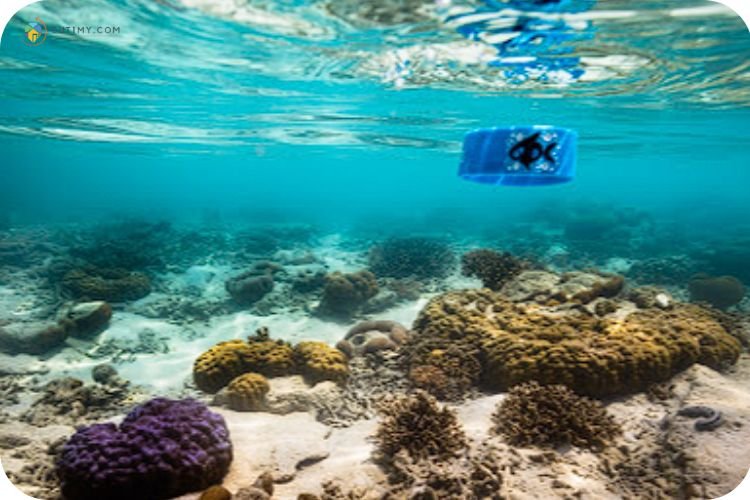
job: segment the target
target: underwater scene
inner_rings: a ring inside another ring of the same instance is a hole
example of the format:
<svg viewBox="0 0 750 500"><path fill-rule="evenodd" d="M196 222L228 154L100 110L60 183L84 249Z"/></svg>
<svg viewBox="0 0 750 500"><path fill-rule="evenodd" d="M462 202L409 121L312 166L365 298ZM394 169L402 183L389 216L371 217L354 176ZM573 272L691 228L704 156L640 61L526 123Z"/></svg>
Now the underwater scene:
<svg viewBox="0 0 750 500"><path fill-rule="evenodd" d="M12 483L31 498L81 500L707 499L731 493L750 469L750 31L736 14L719 3L691 0L43 0L18 11L4 31L0 48L0 462Z"/></svg>

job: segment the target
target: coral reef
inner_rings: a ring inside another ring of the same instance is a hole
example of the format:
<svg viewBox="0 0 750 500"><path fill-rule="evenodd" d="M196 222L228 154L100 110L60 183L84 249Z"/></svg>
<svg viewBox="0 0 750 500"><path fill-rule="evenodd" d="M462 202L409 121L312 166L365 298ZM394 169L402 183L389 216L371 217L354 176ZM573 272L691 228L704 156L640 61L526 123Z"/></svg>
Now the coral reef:
<svg viewBox="0 0 750 500"><path fill-rule="evenodd" d="M503 253L488 249L479 249L464 254L461 259L462 274L475 277L481 280L484 287L497 291L501 289L504 284L519 274L530 265L527 262L517 258L507 252Z"/></svg>
<svg viewBox="0 0 750 500"><path fill-rule="evenodd" d="M298 368L307 381L313 385L319 382L329 380L338 383L345 383L349 374L349 370L346 357L342 352L334 348L323 342L311 341L301 342L295 346L294 353Z"/></svg>
<svg viewBox="0 0 750 500"><path fill-rule="evenodd" d="M346 274L338 272L327 275L320 304L320 311L324 313L339 316L349 316L355 313L369 299L378 294L378 285L374 274L368 271L360 271L356 273Z"/></svg>
<svg viewBox="0 0 750 500"><path fill-rule="evenodd" d="M233 456L229 433L223 418L212 412L203 404L194 400L174 400L156 398L134 408L118 426L112 423L97 424L79 429L64 446L57 462L57 473L60 479L63 495L69 500L129 500L135 498L164 499L203 489L222 480L227 472Z"/></svg>
<svg viewBox="0 0 750 500"><path fill-rule="evenodd" d="M746 293L746 289L742 283L737 278L730 276L725 276L713 277L703 274L698 274L691 279L688 285L691 300L698 302L706 302L719 309L725 309L739 303L744 297Z"/></svg>
<svg viewBox="0 0 750 500"><path fill-rule="evenodd" d="M89 266L68 271L63 277L61 283L62 290L76 299L99 300L110 302L118 302L133 301L146 296L151 292L151 286L149 278L142 273L132 272L118 268L98 268Z"/></svg>
<svg viewBox="0 0 750 500"><path fill-rule="evenodd" d="M264 376L254 373L246 373L237 377L230 382L227 388L228 406L235 411L256 411L263 408L265 397L270 388L267 380Z"/></svg>
<svg viewBox="0 0 750 500"><path fill-rule="evenodd" d="M508 299L514 302L518 302L534 300L540 303L544 303L552 301L557 303L568 302L576 302L586 304L600 297L609 298L616 296L622 289L624 285L624 280L621 276L590 272L568 272L560 275L549 272L529 270L520 273L502 288L502 294Z"/></svg>
<svg viewBox="0 0 750 500"><path fill-rule="evenodd" d="M407 344L405 357L408 370L408 376L415 387L423 389L439 399L446 400L459 400L466 394L469 389L479 381L481 373L481 366L475 354L462 348L460 343L455 345L445 342L434 342L429 338L418 338Z"/></svg>
<svg viewBox="0 0 750 500"><path fill-rule="evenodd" d="M673 285L682 285L691 278L696 272L697 263L688 257L679 255L677 256L669 256L658 258L651 258L634 262L627 272L627 278L641 284L662 285L660 286Z"/></svg>
<svg viewBox="0 0 750 500"><path fill-rule="evenodd" d="M349 357L375 353L385 350L395 350L405 343L409 336L408 329L402 325L394 321L384 320L367 320L359 323L350 329L342 340L335 346Z"/></svg>
<svg viewBox="0 0 750 500"><path fill-rule="evenodd" d="M273 290L274 285L274 281L271 274L261 274L260 277L255 270L251 270L227 281L225 285L226 290L237 303L241 305L250 305L258 301Z"/></svg>
<svg viewBox="0 0 750 500"><path fill-rule="evenodd" d="M226 385L233 379L247 372L254 372L269 376L279 376L295 372L295 367L292 348L282 342L270 340L252 340L248 342L237 340L220 342L199 356L194 363L193 372L193 377L197 387L205 392L214 393Z"/></svg>
<svg viewBox="0 0 750 500"><path fill-rule="evenodd" d="M419 279L444 277L451 272L455 262L455 256L449 246L440 240L422 237L410 237L406 238L391 238L372 248L369 257L369 268L378 276L397 278L415 277Z"/></svg>
<svg viewBox="0 0 750 500"><path fill-rule="evenodd" d="M311 270L307 269L299 272L292 281L292 287L296 292L305 293L316 291L324 287L326 283L326 273L322 270Z"/></svg>
<svg viewBox="0 0 750 500"><path fill-rule="evenodd" d="M231 340L218 343L202 354L195 360L193 368L193 378L196 386L204 392L215 393L235 378L245 372L244 357L250 346L242 340Z"/></svg>
<svg viewBox="0 0 750 500"><path fill-rule="evenodd" d="M552 447L569 444L580 447L599 449L611 441L621 430L601 404L587 398L579 396L567 387L560 385L542 386L535 382L528 382L512 388L505 399L499 404L496 411L493 415L494 431L504 436L512 445Z"/></svg>
<svg viewBox="0 0 750 500"><path fill-rule="evenodd" d="M476 357L482 368L482 382L491 389L502 390L533 379L543 384L561 383L585 395L604 396L644 390L651 383L663 381L694 363L701 363L718 370L732 364L739 356L740 344L709 312L696 305L676 304L668 310L652 309L635 311L623 318L597 318L575 309L564 312L547 311L533 304L518 304L507 301L502 295L484 289L450 292L432 299L421 312L414 325L414 342L439 348L454 344Z"/></svg>
<svg viewBox="0 0 750 500"><path fill-rule="evenodd" d="M467 446L466 438L454 412L447 408L441 407L433 397L423 391L417 391L413 394L397 397L381 405L382 417L375 438L380 459L387 464L391 463L399 452L403 450L413 459L447 460L454 457Z"/></svg>

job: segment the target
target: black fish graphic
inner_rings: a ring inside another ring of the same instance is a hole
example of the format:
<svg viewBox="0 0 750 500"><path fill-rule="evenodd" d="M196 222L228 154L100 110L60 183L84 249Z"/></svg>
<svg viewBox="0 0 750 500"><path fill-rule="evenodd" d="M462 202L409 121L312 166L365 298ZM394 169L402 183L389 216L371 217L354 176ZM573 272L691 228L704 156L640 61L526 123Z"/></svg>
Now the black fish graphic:
<svg viewBox="0 0 750 500"><path fill-rule="evenodd" d="M538 140L541 133L539 131L514 145L509 152L510 158L523 164L526 170L530 170L531 165L542 157L554 164L555 160L552 156L552 151L558 144L554 142L549 144L545 147Z"/></svg>

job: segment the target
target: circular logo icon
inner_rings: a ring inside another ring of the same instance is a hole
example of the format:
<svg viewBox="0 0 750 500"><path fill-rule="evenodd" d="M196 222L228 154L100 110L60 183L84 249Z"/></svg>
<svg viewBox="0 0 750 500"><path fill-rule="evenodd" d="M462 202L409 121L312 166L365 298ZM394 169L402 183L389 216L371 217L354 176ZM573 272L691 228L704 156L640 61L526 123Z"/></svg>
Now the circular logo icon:
<svg viewBox="0 0 750 500"><path fill-rule="evenodd" d="M47 37L48 31L45 23L38 16L33 22L27 23L25 30L24 41L27 45L36 46L43 44Z"/></svg>

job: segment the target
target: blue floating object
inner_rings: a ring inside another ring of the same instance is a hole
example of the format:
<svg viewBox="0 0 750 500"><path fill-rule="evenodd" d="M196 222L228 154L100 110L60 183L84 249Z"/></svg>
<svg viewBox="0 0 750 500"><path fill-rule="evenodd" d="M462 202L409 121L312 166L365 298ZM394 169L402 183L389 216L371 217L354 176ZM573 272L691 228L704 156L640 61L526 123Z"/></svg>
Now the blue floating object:
<svg viewBox="0 0 750 500"><path fill-rule="evenodd" d="M558 184L572 181L575 175L576 161L577 133L570 129L548 126L518 126L516 127L477 129L466 134L463 147L463 156L458 175L464 179L478 183L517 186L534 186Z"/></svg>
<svg viewBox="0 0 750 500"><path fill-rule="evenodd" d="M485 0L486 4L494 8L513 8L524 11L560 12L575 13L590 10L596 2L593 0Z"/></svg>

